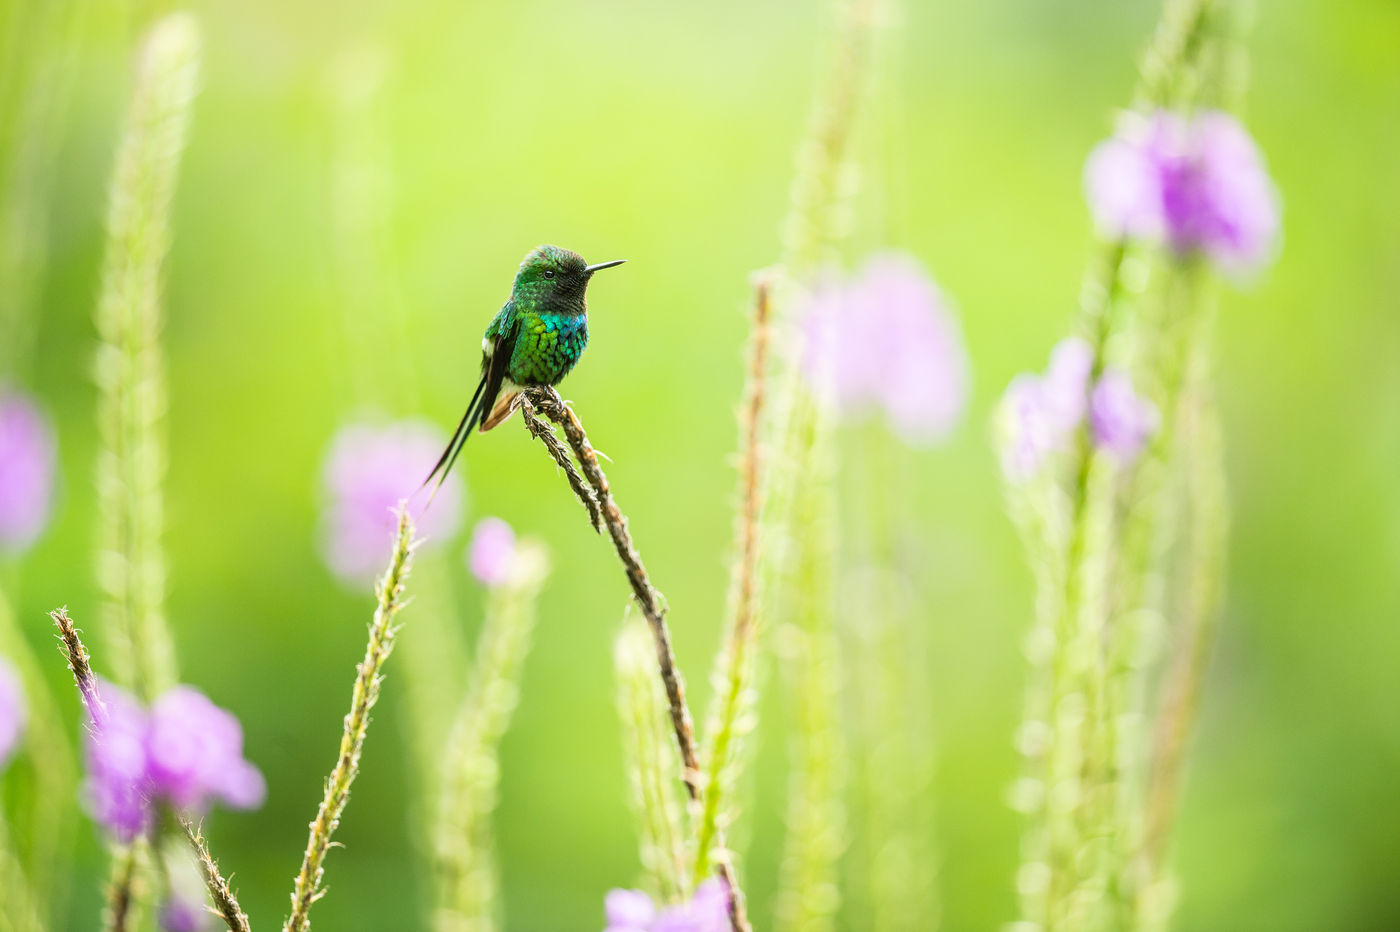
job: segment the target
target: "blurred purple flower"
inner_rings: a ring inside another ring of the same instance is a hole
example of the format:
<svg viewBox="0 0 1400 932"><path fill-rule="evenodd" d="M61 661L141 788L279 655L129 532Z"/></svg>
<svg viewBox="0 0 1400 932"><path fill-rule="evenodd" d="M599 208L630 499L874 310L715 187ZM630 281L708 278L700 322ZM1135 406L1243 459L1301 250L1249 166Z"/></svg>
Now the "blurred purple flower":
<svg viewBox="0 0 1400 932"><path fill-rule="evenodd" d="M1107 369L1089 392L1088 384L1093 364L1091 347L1083 341L1072 337L1055 346L1045 375L1023 373L1014 378L1005 392L998 411L1002 468L1012 482L1023 482L1036 474L1054 451L1064 449L1084 422L1086 410L1094 444L1113 453L1124 464L1134 460L1158 425L1156 406L1136 394L1126 373Z"/></svg>
<svg viewBox="0 0 1400 932"><path fill-rule="evenodd" d="M1052 349L1049 366L1041 383L1045 413L1053 430L1061 433L1071 431L1080 424L1084 416L1093 364L1093 349L1084 339L1071 337L1063 340Z"/></svg>
<svg viewBox="0 0 1400 932"><path fill-rule="evenodd" d="M84 790L93 817L123 840L130 840L148 829L152 817L145 741L149 728L148 716L134 696L104 681L98 689L105 714L87 733L86 750L87 779Z"/></svg>
<svg viewBox="0 0 1400 932"><path fill-rule="evenodd" d="M816 285L800 313L806 340L804 367L810 383L825 386L838 410L845 416L856 417L871 409L882 408L894 431L910 444L938 442L955 426L966 401L967 361L959 326L938 288L916 260L900 253L881 253L869 258L857 276L845 281L828 279Z"/></svg>
<svg viewBox="0 0 1400 932"><path fill-rule="evenodd" d="M614 889L607 894L605 900L605 912L608 925L605 932L648 932L658 913L650 895L638 890Z"/></svg>
<svg viewBox="0 0 1400 932"><path fill-rule="evenodd" d="M870 373L877 368L878 361L870 351L869 340L849 345L845 340L844 323L852 314L848 304L850 287L832 274L819 279L803 297L798 312L804 342L803 369L808 382L829 392L832 400L847 410L858 408L867 402L868 385L872 381Z"/></svg>
<svg viewBox="0 0 1400 932"><path fill-rule="evenodd" d="M1096 444L1112 453L1121 461L1127 463L1135 459L1157 428L1159 419L1156 407L1136 393L1127 374L1120 371L1106 371L1095 386L1090 399L1089 416Z"/></svg>
<svg viewBox="0 0 1400 932"><path fill-rule="evenodd" d="M659 911L648 895L636 890L613 890L606 896L605 909L608 924L604 932L729 932L729 896L722 880L715 878L706 881L697 888L691 900Z"/></svg>
<svg viewBox="0 0 1400 932"><path fill-rule="evenodd" d="M1106 235L1162 238L1178 253L1204 252L1226 269L1243 272L1267 261L1279 228L1278 196L1257 146L1244 128L1229 114L1206 110L1189 120L1168 111L1159 111L1149 117L1131 113L1123 118L1115 136L1097 146L1087 161L1085 181L1090 208L1098 226Z"/></svg>
<svg viewBox="0 0 1400 932"><path fill-rule="evenodd" d="M178 686L158 697L152 708L147 746L150 778L178 809L203 808L206 798L215 798L236 809L248 809L260 806L267 792L260 770L243 758L243 738L241 726L232 713L220 708L192 686Z"/></svg>
<svg viewBox="0 0 1400 932"><path fill-rule="evenodd" d="M207 927L210 914L203 901L193 901L177 895L169 898L162 906L160 912L160 926L167 932L200 932Z"/></svg>
<svg viewBox="0 0 1400 932"><path fill-rule="evenodd" d="M5 767L18 744L26 723L26 705L21 681L15 668L4 658L0 656L0 772Z"/></svg>
<svg viewBox="0 0 1400 932"><path fill-rule="evenodd" d="M0 550L20 551L28 547L42 531L49 515L54 471L55 447L52 430L33 400L25 394L0 388Z"/></svg>
<svg viewBox="0 0 1400 932"><path fill-rule="evenodd" d="M321 521L324 559L335 574L348 583L357 584L372 578L381 570L391 551L395 522L391 509L399 500L412 498L447 443L447 438L435 426L419 421L400 421L381 426L354 423L341 429L333 440L324 469L324 481L329 500ZM417 525L428 545L442 543L453 537L460 526L463 495L459 477L454 474L442 486L428 509L426 494L415 507Z"/></svg>
<svg viewBox="0 0 1400 932"><path fill-rule="evenodd" d="M1008 386L999 408L1002 466L1007 477L1015 482L1024 481L1034 475L1053 451L1063 448L1070 436L1083 422L1093 361L1093 350L1087 342L1077 337L1063 339L1053 350L1044 376L1026 373L1016 376Z"/></svg>
<svg viewBox="0 0 1400 932"><path fill-rule="evenodd" d="M1046 458L1056 446L1057 432L1047 405L1043 379L1027 372L1016 376L1009 385L1000 404L998 415L1000 421L1002 469L1009 480L1020 482L1029 479L1039 471Z"/></svg>
<svg viewBox="0 0 1400 932"><path fill-rule="evenodd" d="M1168 202L1168 223L1179 249L1197 244L1228 269L1245 270L1259 266L1268 260L1279 229L1279 197L1253 138L1234 118L1222 112L1205 112L1194 120L1195 164L1186 170L1190 181L1176 187L1183 192L1180 203Z"/></svg>
<svg viewBox="0 0 1400 932"><path fill-rule="evenodd" d="M1090 211L1101 232L1110 237L1158 237L1163 231L1163 195L1159 170L1145 142L1136 138L1124 138L1128 133L1120 125L1120 134L1101 143L1091 152L1086 165L1085 184ZM1131 121L1125 117L1124 125Z"/></svg>
<svg viewBox="0 0 1400 932"><path fill-rule="evenodd" d="M509 579L515 554L515 534L509 524L500 518L487 517L480 520L474 529L468 553L468 564L471 572L485 586L498 586Z"/></svg>
<svg viewBox="0 0 1400 932"><path fill-rule="evenodd" d="M120 838L127 841L150 827L155 801L163 800L180 809L202 810L216 800L236 809L256 808L265 799L266 787L260 771L242 757L242 730L235 717L190 686L175 687L158 698L149 712L128 692L104 681L99 688L106 715L88 732L86 752L88 775L85 792L94 817Z"/></svg>

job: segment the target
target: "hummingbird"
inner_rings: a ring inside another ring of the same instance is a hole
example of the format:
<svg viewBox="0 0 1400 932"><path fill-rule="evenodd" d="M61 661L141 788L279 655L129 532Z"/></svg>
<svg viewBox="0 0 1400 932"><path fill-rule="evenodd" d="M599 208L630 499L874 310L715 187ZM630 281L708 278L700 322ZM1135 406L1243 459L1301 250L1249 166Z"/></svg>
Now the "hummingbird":
<svg viewBox="0 0 1400 932"><path fill-rule="evenodd" d="M594 272L622 264L625 260L615 260L589 265L578 253L553 245L540 245L525 256L514 279L510 297L487 326L482 342L481 377L471 400L448 445L423 484L436 480L441 486L473 428L488 431L510 417L516 397L528 387L558 385L577 363L588 343L587 312L584 293Z"/></svg>

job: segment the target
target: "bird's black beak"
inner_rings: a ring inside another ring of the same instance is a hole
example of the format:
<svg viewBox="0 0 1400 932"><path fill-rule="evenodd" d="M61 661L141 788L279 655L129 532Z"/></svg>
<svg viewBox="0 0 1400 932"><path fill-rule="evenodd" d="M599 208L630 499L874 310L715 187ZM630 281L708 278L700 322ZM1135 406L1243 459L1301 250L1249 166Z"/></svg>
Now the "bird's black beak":
<svg viewBox="0 0 1400 932"><path fill-rule="evenodd" d="M627 260L623 259L619 259L595 264L587 266L585 270L587 274L591 276L595 272L599 270L609 268L623 264Z"/></svg>

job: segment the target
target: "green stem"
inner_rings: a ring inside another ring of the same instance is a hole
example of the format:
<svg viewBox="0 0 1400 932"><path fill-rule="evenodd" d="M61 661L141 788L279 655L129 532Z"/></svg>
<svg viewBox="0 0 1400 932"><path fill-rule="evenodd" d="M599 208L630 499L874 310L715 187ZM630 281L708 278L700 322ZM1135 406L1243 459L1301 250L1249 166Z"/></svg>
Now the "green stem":
<svg viewBox="0 0 1400 932"><path fill-rule="evenodd" d="M832 44L816 91L808 127L799 146L790 209L785 222L775 322L786 328L779 337L787 351L779 362L780 392L771 425L772 464L763 485L762 547L756 558L756 575L766 617L793 619L782 628L793 658L784 667L797 727L792 749L794 761L777 915L780 928L823 929L830 925L840 904L834 876L845 837L839 793L840 738L832 586L835 563L833 483L823 412L802 371L802 341L791 334L797 290L809 286L820 268L831 261L850 229L843 214L851 200L851 148L858 117L870 80L877 10L875 0L838 0Z"/></svg>
<svg viewBox="0 0 1400 932"><path fill-rule="evenodd" d="M696 748L692 718L686 700L684 682L675 659L663 596L654 586L631 537L628 522L613 498L610 485L580 419L553 388L532 389L522 396L521 412L528 430L535 436L542 435L536 409L561 428L577 462L581 473L593 491L601 515L638 605L647 621L655 643L658 672L664 689L682 765L682 779L693 806L700 807L703 803L702 773ZM715 871L729 891L729 913L733 932L749 932L744 896L728 857L718 857ZM724 851L723 846L717 835L716 851Z"/></svg>
<svg viewBox="0 0 1400 932"><path fill-rule="evenodd" d="M734 553L729 594L725 640L712 677L716 690L716 705L709 722L710 745L697 840L693 883L698 884L713 868L710 851L720 833L722 818L726 825L733 820L735 806L733 799L738 770L736 745L742 738L741 732L756 716L756 696L751 684L754 651L761 627L758 571L761 500L760 427L766 398L771 281L763 277L756 281L750 339L749 368L741 414L740 505L736 519Z"/></svg>
<svg viewBox="0 0 1400 932"><path fill-rule="evenodd" d="M782 266L789 274L804 278L827 260L830 251L845 233L847 225L839 215L850 194L848 161L857 114L868 80L877 4L872 0L836 0L837 22L821 83L814 96L814 107L798 153L798 169L792 185L792 206L784 226Z"/></svg>
<svg viewBox="0 0 1400 932"><path fill-rule="evenodd" d="M615 661L618 677L618 706L623 725L627 765L632 785L632 804L640 829L640 858L653 888L663 903L679 903L689 895L691 888L686 876L686 853L680 800L676 788L680 778L674 755L669 753L669 721L665 715L665 697L651 670L654 664L651 638L643 621L633 615L629 606L615 648Z"/></svg>
<svg viewBox="0 0 1400 932"><path fill-rule="evenodd" d="M387 570L378 587L377 605L370 627L365 657L357 666L357 675L353 685L350 709L346 716L336 762L326 782L324 795L310 829L303 862L294 882L291 913L284 925L284 932L298 932L310 928L309 913L312 904L323 895L324 861L348 801L350 788L358 772L360 758L369 725L369 713L378 700L384 665L393 649L399 627L393 623L404 604L404 591L414 547L413 528L406 506L401 502L398 507L395 547Z"/></svg>
<svg viewBox="0 0 1400 932"><path fill-rule="evenodd" d="M491 592L485 623L479 637L470 690L460 705L444 751L435 840L439 896L433 923L438 932L486 932L497 927L499 886L490 821L497 802L499 779L499 745L518 701L520 671L530 647L537 595L548 573L547 558L539 545L522 541L514 555L509 580Z"/></svg>
<svg viewBox="0 0 1400 932"><path fill-rule="evenodd" d="M1192 106L1202 95L1204 78L1215 61L1210 46L1214 37L1213 20L1226 0L1166 0L1163 12L1152 41L1141 62L1139 83L1134 94L1135 105L1143 109Z"/></svg>
<svg viewBox="0 0 1400 932"><path fill-rule="evenodd" d="M1186 462L1185 575L1182 603L1177 611L1173 644L1153 727L1146 788L1142 805L1142 833L1130 882L1136 898L1135 913L1141 929L1163 928L1170 913L1170 900L1162 895L1167 851L1178 805L1188 742L1198 713L1203 682L1219 620L1225 572L1228 518L1219 416L1205 374L1208 366L1200 361L1194 367L1184 402L1182 448Z"/></svg>
<svg viewBox="0 0 1400 932"><path fill-rule="evenodd" d="M850 914L869 917L869 926L890 932L928 932L938 925L936 841L932 809L934 752L929 714L933 707L925 621L913 581L920 557L900 544L911 532L903 506L914 487L910 460L883 424L871 422L854 434L848 429L841 444L844 482L840 490L852 500L842 511L851 528L840 535L843 547L852 554L840 562L856 567L840 574L839 644L858 689L845 690L842 700L858 813L852 813L852 853L861 899L850 904Z"/></svg>
<svg viewBox="0 0 1400 932"><path fill-rule="evenodd" d="M415 565L415 634L398 647L403 658L405 702L399 706L400 722L412 752L413 776L421 788L412 801L414 824L422 834L418 841L426 848L431 846L435 815L430 802L440 790L443 777L443 748L452 728L454 715L465 693L462 672L468 665L469 655L459 621L450 575L450 551L444 550L420 556Z"/></svg>
<svg viewBox="0 0 1400 932"><path fill-rule="evenodd" d="M1111 601L1114 566L1121 541L1116 510L1119 481L1114 463L1093 449L1086 427L1081 430L1069 470L1065 548L1051 547L1050 559L1059 559L1060 570L1038 574L1040 584L1056 587L1043 629L1051 641L1049 671L1034 679L1028 696L1025 744L1040 799L1031 802L1021 879L1024 917L1051 931L1100 923L1118 927L1127 907L1120 874L1126 828L1120 785L1122 683L1115 675L1123 632ZM1200 68L1215 0L1170 0L1144 61L1137 101L1142 108L1191 102L1199 91L1199 81L1190 78ZM1125 245L1110 241L1092 265L1082 296L1079 328L1093 352L1088 392L1104 369L1108 346L1127 324L1116 312L1125 284ZM1059 520L1029 514L1022 526L1041 526L1053 533Z"/></svg>
<svg viewBox="0 0 1400 932"><path fill-rule="evenodd" d="M107 253L96 319L100 340L97 357L99 451L97 469L99 528L98 581L104 600L101 625L110 638L111 670L147 704L177 681L173 646L163 613L166 566L160 539L163 521L165 378L161 341L161 282L171 242L170 223L177 171L198 82L201 36L193 16L177 12L156 23L143 42L134 92L112 179L107 224Z"/></svg>
<svg viewBox="0 0 1400 932"><path fill-rule="evenodd" d="M811 466L795 503L792 526L802 529L804 539L784 588L792 594L791 618L780 634L787 655L782 666L794 719L791 756L793 760L787 815L787 830L781 867L775 928L788 932L822 932L833 928L840 903L838 864L846 839L842 793L844 750L842 746L838 701L841 682L835 637L834 594L835 508L829 431L824 413L813 403L799 409L798 422Z"/></svg>
<svg viewBox="0 0 1400 932"><path fill-rule="evenodd" d="M104 932L134 932L145 928L148 904L154 891L152 854L149 843L144 837L138 837L129 844L112 846L112 860L102 919Z"/></svg>
<svg viewBox="0 0 1400 932"><path fill-rule="evenodd" d="M1048 755L1042 782L1044 792L1055 789L1063 812L1040 811L1041 824L1029 828L1031 863L1041 863L1048 872L1043 905L1034 911L1049 928L1056 928L1068 900L1085 878L1083 843L1095 794L1094 724L1104 703L1099 649L1103 626L1100 602L1104 573L1102 540L1109 532L1104 523L1109 516L1115 469L1109 459L1095 451L1087 425L1078 432L1071 472L1068 546L1062 551L1061 598L1050 627L1054 644L1045 700L1031 699L1032 705L1043 708L1050 731ZM1115 313L1124 291L1125 244L1107 243L1083 286L1080 329L1091 347L1093 362L1086 394L1103 371L1107 344L1121 324Z"/></svg>
<svg viewBox="0 0 1400 932"><path fill-rule="evenodd" d="M227 881L221 874L207 847L201 829L182 816L178 820L179 826L195 857L199 870L220 918L225 922L231 932L250 932L249 923Z"/></svg>

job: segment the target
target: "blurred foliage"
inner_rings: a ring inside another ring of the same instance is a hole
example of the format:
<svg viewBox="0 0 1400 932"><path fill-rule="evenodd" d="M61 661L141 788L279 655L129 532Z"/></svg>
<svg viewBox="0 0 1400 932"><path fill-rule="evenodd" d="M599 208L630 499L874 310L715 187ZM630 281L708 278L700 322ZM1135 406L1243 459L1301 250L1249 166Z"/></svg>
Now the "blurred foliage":
<svg viewBox="0 0 1400 932"><path fill-rule="evenodd" d="M748 270L771 263L826 11L819 4L519 3L506 5L225 0L198 4L208 58L178 192L168 297L170 615L184 677L240 716L271 791L261 812L212 816L205 833L258 927L281 917L309 817L332 758L372 596L343 590L318 561L315 542L320 462L332 432L370 393L353 383L332 179L344 136L335 88L349 60L382 70L372 133L386 207L373 240L384 318L371 305L352 319L402 344L420 391L396 411L454 424L475 380L480 335L526 249L546 241L630 264L592 289L592 348L563 388L584 415L652 574L670 601L677 650L700 709L722 615ZM1255 286L1221 300L1221 390L1235 518L1225 619L1187 789L1176 864L1184 889L1179 929L1361 930L1400 926L1400 811L1390 786L1400 764L1400 482L1400 119L1400 7L1389 0L1277 0L1258 6L1247 117L1284 195L1286 235L1280 262ZM926 533L907 543L927 570L919 585L930 655L944 927L989 929L1012 917L1018 821L1005 806L1025 670L1018 643L1030 617L1029 576L1001 502L986 416L1012 373L1037 366L1071 318L1089 234L1079 186L1082 160L1129 89L1157 4L1019 0L977 5L919 1L904 11L863 146L883 180L863 189L857 244L905 247L923 258L960 306L975 373L967 423L945 448L904 455L916 480L905 492ZM601 895L638 877L609 657L626 586L550 464L515 426L473 442L464 458L474 514L497 514L548 542L555 555L514 726L503 747L498 846L509 929L601 926ZM51 531L3 580L33 646L49 656L48 609L66 602L79 620L95 617L93 311L100 271L105 190L130 81L134 38L157 4L84 3L70 105L55 152L36 348L18 375L46 401L59 429L64 493ZM427 875L412 855L412 788L394 663L317 917L327 928L420 928ZM770 915L785 778L778 708L765 708L747 884L755 917ZM83 825L68 928L92 928L104 865L95 831ZM483 593L466 579L458 545L436 556L455 573L465 636L479 628ZM55 658L48 674L77 737L77 703ZM34 2L7 2L0 23L8 32Z"/></svg>

